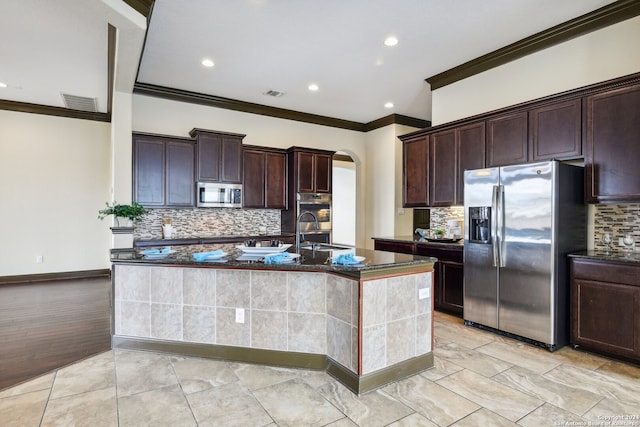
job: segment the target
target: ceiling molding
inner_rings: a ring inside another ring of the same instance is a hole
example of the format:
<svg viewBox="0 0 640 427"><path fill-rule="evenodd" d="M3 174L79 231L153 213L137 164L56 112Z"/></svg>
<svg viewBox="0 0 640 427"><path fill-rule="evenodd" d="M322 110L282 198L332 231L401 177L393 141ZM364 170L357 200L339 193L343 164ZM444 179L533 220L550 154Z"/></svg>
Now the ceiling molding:
<svg viewBox="0 0 640 427"><path fill-rule="evenodd" d="M137 82L134 86L134 93L144 95L219 108L267 116L325 126L363 132L367 132L391 124L402 124L422 128L430 125L429 121L409 117L395 114L367 123L363 123L290 110L211 95L182 90L150 84Z"/></svg>
<svg viewBox="0 0 640 427"><path fill-rule="evenodd" d="M640 15L640 0L620 0L596 10L538 33L497 50L425 79L431 86L431 91L499 66L574 38Z"/></svg>
<svg viewBox="0 0 640 427"><path fill-rule="evenodd" d="M153 6L154 0L124 0L124 2L147 18L149 17L151 10Z"/></svg>
<svg viewBox="0 0 640 427"><path fill-rule="evenodd" d="M111 115L108 113L104 113L90 112L37 104L33 104L24 102L5 100L0 100L0 110L5 110L28 113L48 115L71 118L107 122L111 122Z"/></svg>

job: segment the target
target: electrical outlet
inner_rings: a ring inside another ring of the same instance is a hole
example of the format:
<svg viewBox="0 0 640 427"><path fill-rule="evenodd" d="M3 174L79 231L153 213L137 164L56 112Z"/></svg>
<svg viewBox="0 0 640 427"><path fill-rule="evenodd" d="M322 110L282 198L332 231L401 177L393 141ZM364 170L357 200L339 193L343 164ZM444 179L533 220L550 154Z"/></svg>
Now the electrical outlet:
<svg viewBox="0 0 640 427"><path fill-rule="evenodd" d="M42 264L43 262L43 256L41 255L36 255L36 263L38 264Z"/></svg>
<svg viewBox="0 0 640 427"><path fill-rule="evenodd" d="M430 288L423 288L419 289L419 300L425 299L430 297Z"/></svg>
<svg viewBox="0 0 640 427"><path fill-rule="evenodd" d="M236 308L235 317L235 319L236 323L244 323L244 309L242 308Z"/></svg>

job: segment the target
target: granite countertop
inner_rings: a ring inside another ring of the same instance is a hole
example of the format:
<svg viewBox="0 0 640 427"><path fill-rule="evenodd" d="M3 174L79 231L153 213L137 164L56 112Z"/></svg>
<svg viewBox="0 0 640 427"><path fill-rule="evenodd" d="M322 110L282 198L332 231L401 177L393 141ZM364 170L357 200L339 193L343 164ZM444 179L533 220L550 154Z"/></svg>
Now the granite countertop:
<svg viewBox="0 0 640 427"><path fill-rule="evenodd" d="M640 252L634 252L628 253L621 250L612 250L608 252L601 250L590 250L586 251L582 251L569 254L568 256L574 258L581 258L604 261L607 261L640 265Z"/></svg>
<svg viewBox="0 0 640 427"><path fill-rule="evenodd" d="M371 239L378 240L382 240L398 242L405 243L415 243L423 245L431 245L440 247L444 246L455 249L458 248L462 250L464 243L464 239L460 239L456 242L448 242L430 241L416 234L412 235L403 235L387 237L374 237Z"/></svg>
<svg viewBox="0 0 640 427"><path fill-rule="evenodd" d="M341 250L323 251L302 249L300 253L301 257L292 263L278 264L269 264L256 260L238 260L237 258L244 254L240 249L236 248L237 244L196 244L196 245L171 246L172 252L168 257L161 259L147 259L142 254L143 248L134 249L126 252L116 252L111 254L111 262L116 263L129 263L179 265L205 265L234 268L249 268L287 270L332 271L351 276L360 277L379 269L417 266L436 262L437 258L372 250L358 248ZM361 265L345 266L331 264L330 257L349 252L366 258ZM213 251L220 249L229 254L220 260L205 261L199 262L194 260L192 255L196 253ZM161 249L165 246L156 246L143 249ZM295 252L295 246L291 246L287 251L291 253Z"/></svg>

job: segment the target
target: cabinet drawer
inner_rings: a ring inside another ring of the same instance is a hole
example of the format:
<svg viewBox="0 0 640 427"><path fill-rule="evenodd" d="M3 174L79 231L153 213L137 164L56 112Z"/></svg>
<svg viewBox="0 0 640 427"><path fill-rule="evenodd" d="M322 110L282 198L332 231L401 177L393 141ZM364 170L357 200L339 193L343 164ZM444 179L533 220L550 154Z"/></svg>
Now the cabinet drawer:
<svg viewBox="0 0 640 427"><path fill-rule="evenodd" d="M597 281L610 282L635 286L640 286L640 266L635 266L622 263L616 263L608 261L600 262L596 260L584 260L573 258L571 265L571 270L572 278L577 279L583 279Z"/></svg>

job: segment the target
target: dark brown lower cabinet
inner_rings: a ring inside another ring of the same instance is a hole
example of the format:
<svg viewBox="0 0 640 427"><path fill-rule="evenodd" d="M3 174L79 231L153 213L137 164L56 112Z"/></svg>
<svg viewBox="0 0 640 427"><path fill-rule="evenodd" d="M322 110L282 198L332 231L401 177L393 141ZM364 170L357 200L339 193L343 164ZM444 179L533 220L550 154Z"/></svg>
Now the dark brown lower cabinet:
<svg viewBox="0 0 640 427"><path fill-rule="evenodd" d="M395 241L380 240L376 239L374 245L374 249L377 250L392 252L410 254L414 254L414 243Z"/></svg>
<svg viewBox="0 0 640 427"><path fill-rule="evenodd" d="M640 362L640 265L578 258L571 258L571 342L575 346L612 356L619 356L625 359Z"/></svg>
<svg viewBox="0 0 640 427"><path fill-rule="evenodd" d="M446 261L439 261L436 275L440 276L436 280L440 291L439 300L436 296L436 302L442 310L457 314L461 316L463 313L463 281L464 273L462 262Z"/></svg>

